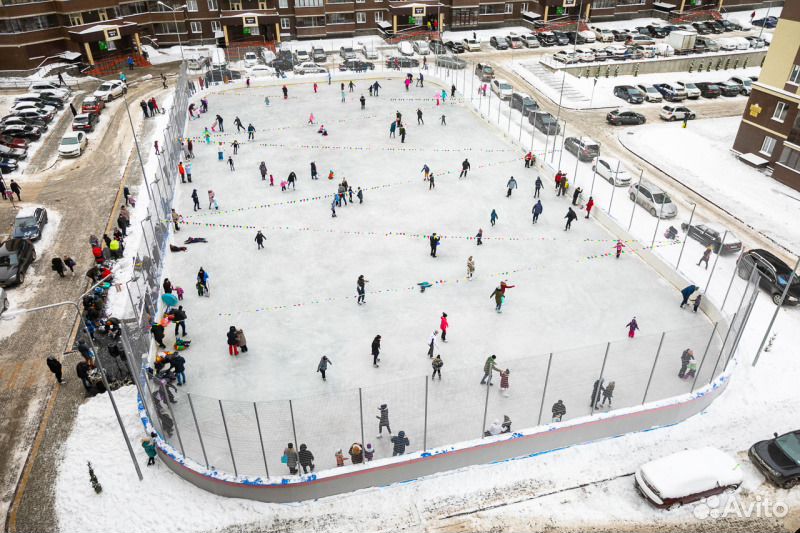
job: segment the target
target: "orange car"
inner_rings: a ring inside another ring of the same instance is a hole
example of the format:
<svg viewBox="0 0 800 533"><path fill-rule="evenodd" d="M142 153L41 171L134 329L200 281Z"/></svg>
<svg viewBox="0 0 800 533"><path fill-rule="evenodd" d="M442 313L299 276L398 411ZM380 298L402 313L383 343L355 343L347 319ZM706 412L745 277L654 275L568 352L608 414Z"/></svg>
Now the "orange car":
<svg viewBox="0 0 800 533"><path fill-rule="evenodd" d="M96 97L90 96L85 98L82 104L81 113L93 113L96 115L100 115L103 108L104 108L105 104L102 100Z"/></svg>

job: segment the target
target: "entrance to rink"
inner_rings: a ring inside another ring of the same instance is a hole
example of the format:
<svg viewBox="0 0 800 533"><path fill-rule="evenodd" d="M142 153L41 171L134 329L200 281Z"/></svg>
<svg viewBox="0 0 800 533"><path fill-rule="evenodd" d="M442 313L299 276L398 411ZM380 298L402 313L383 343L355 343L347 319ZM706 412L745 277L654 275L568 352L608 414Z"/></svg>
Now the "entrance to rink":
<svg viewBox="0 0 800 533"><path fill-rule="evenodd" d="M513 458L620 434L675 423L701 411L724 390L734 366L736 349L758 294L757 269L746 281L732 276L724 302L718 305L706 296L700 309L711 319L701 325L640 336L634 341L614 341L502 361L503 367L514 368L513 394L507 399L488 386L477 386L475 369L455 369L448 372L446 380L433 384L427 375L318 395L267 401L235 401L194 393L182 394L170 403L171 392L148 372L155 350L148 328L164 312L159 296L170 231L168 222L174 196L177 165L183 154L173 139L165 138L165 152L161 159L146 222L141 225L146 235L136 256L134 278L127 284L130 311L123 323L123 342L131 355L143 423L158 434L160 455L176 473L201 487L223 495L271 501L295 501L396 482L467 465ZM376 443L376 407L388 403L394 432L401 428L411 439L404 456L390 457L386 454L371 462L337 469L333 451L342 448L346 457L350 443ZM645 245L638 243L612 219L600 214L600 223L616 237L630 242L629 247L677 289L690 284ZM315 455L316 471L310 475L290 475L282 460L283 450L290 441L296 450L304 443ZM185 129L188 98L185 67L176 86L176 116L167 133ZM606 382L611 375L617 386L612 404L595 406L591 399L594 381ZM696 368L694 376L679 379L676 358L688 345L694 347ZM494 421L508 416L512 422L511 432L487 437L483 432ZM560 399L567 407L566 416L554 422L551 406Z"/></svg>

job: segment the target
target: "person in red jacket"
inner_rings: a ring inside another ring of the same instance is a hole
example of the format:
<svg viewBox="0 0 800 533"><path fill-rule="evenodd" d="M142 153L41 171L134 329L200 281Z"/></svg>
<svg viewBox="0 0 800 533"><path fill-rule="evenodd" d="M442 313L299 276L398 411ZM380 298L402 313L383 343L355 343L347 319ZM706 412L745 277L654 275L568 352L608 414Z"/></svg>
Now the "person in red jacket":
<svg viewBox="0 0 800 533"><path fill-rule="evenodd" d="M591 195L586 205L586 208L587 214L585 218L588 219L590 215L591 209L593 208L594 204L593 198Z"/></svg>
<svg viewBox="0 0 800 533"><path fill-rule="evenodd" d="M104 258L102 249L98 246L93 246L92 248L92 252L94 257L97 264L100 264L104 262Z"/></svg>
<svg viewBox="0 0 800 533"><path fill-rule="evenodd" d="M448 329L449 325L447 318L448 314L443 312L441 317L440 324L440 328L442 332L442 334L441 338L443 342L447 342L446 339L447 327Z"/></svg>
<svg viewBox="0 0 800 533"><path fill-rule="evenodd" d="M564 176L561 170L559 170L556 174L554 180L555 178L555 189L558 190L559 188L560 183Z"/></svg>
<svg viewBox="0 0 800 533"><path fill-rule="evenodd" d="M186 171L182 161L180 161L178 166L178 170L180 177L182 183L185 183L185 179Z"/></svg>

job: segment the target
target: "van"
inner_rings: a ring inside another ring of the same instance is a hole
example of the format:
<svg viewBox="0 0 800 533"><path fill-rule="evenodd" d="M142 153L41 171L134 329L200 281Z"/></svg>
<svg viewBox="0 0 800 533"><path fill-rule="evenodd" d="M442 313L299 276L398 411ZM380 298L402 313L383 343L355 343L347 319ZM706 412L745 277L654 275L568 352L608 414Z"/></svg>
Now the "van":
<svg viewBox="0 0 800 533"><path fill-rule="evenodd" d="M418 40L413 42L413 49L417 54L422 55L427 55L431 52L426 41Z"/></svg>
<svg viewBox="0 0 800 533"><path fill-rule="evenodd" d="M325 52L323 48L317 47L313 47L311 53L311 57L314 62L319 62L323 63L327 61L327 57Z"/></svg>

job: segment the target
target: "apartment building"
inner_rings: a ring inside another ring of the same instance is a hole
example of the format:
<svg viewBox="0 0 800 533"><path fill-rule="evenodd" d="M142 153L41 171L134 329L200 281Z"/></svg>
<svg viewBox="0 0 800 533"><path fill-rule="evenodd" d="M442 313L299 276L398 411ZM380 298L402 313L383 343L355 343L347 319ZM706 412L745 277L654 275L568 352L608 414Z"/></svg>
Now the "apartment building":
<svg viewBox="0 0 800 533"><path fill-rule="evenodd" d="M408 0L48 0L0 0L0 71L27 70L58 57L74 58L79 53L85 62L92 63L110 55L137 52L142 44L173 45L178 43L193 44L235 43L380 34L389 35L411 29L474 29L507 25L531 25L536 21L568 20L577 17L582 8L584 16L596 21L721 8L734 9L766 4L767 0Z"/></svg>
<svg viewBox="0 0 800 533"><path fill-rule="evenodd" d="M773 178L800 191L800 1L792 0L785 5L758 80L753 85L733 147L740 157L752 164L771 168Z"/></svg>

